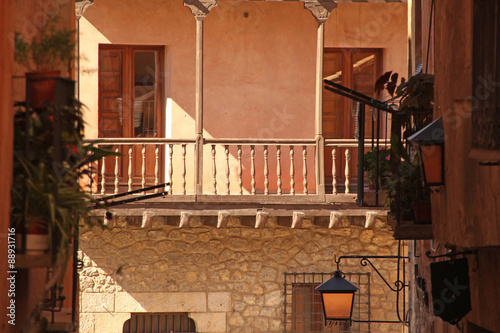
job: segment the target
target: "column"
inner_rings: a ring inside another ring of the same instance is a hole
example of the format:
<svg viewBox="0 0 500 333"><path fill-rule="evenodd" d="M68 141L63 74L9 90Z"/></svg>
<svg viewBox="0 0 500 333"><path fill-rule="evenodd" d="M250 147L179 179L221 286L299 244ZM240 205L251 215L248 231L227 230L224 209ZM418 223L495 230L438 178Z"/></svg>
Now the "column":
<svg viewBox="0 0 500 333"><path fill-rule="evenodd" d="M195 146L195 194L203 194L203 119L203 22L212 8L217 5L217 0L184 0L184 6L186 6L190 9L196 20L196 70L195 109L196 113L195 118L196 141Z"/></svg>
<svg viewBox="0 0 500 333"><path fill-rule="evenodd" d="M323 63L324 41L324 24L328 18L332 10L338 6L333 0L318 0L316 1L307 1L304 3L304 7L309 10L318 22L317 38L316 71L316 83L315 106L315 123L316 145L316 190L318 195L323 196L325 195L325 182L324 159L324 140L322 126L322 103L323 81Z"/></svg>

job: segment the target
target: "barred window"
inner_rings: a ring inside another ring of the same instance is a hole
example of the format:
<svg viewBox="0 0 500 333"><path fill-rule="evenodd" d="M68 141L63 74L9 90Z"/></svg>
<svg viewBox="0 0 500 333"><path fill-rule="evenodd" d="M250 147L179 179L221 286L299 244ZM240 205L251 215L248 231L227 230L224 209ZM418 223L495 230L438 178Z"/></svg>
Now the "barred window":
<svg viewBox="0 0 500 333"><path fill-rule="evenodd" d="M285 304L284 319L285 325L284 332L299 333L312 332L337 332L341 333L348 332L370 332L370 273L347 273L345 277L346 279L357 286L359 290L355 295L353 313L352 319L367 322L353 322L351 327L347 324L326 327L324 324L322 305L320 293L315 290L317 286L331 278L334 273L285 273Z"/></svg>
<svg viewBox="0 0 500 333"><path fill-rule="evenodd" d="M130 319L125 322L123 328L123 333L179 333L183 332L190 333L195 333L196 329L194 321L188 317L187 313L133 313Z"/></svg>

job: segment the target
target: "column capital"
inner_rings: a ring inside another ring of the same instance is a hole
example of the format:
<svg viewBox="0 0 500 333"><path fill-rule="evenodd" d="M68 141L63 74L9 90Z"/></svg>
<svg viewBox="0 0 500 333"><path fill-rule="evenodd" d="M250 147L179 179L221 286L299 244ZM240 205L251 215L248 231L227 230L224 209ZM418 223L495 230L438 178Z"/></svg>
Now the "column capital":
<svg viewBox="0 0 500 333"><path fill-rule="evenodd" d="M304 7L309 10L318 22L320 24L325 23L328 18L332 10L337 7L337 3L333 0L309 0L304 2Z"/></svg>
<svg viewBox="0 0 500 333"><path fill-rule="evenodd" d="M197 20L204 20L209 13L212 8L216 6L217 6L217 0L184 0L184 6L188 7Z"/></svg>
<svg viewBox="0 0 500 333"><path fill-rule="evenodd" d="M93 5L94 1L92 0L77 0L75 3L75 14L78 21L83 15L85 11L89 6Z"/></svg>

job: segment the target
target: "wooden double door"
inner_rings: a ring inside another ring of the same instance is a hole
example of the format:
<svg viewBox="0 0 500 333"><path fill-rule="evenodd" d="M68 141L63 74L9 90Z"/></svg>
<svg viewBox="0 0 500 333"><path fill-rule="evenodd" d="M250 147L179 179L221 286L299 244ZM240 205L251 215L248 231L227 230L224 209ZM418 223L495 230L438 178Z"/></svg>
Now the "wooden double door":
<svg viewBox="0 0 500 333"><path fill-rule="evenodd" d="M136 140L142 138L162 138L164 131L164 93L163 72L164 47L160 46L105 45L99 46L99 93L98 130L100 138L132 138ZM143 175L143 165L145 169L146 186L152 186L155 181L156 162L163 160L164 149L160 148L159 155L157 159L156 145L146 145L144 151L141 143L134 145L117 145L116 147L123 155L119 160L118 170L120 187L126 187L129 179L129 164L132 165L132 179L134 188L141 187ZM114 186L115 172L115 163L114 158L108 158L105 168L106 182L110 187ZM132 159L131 164L129 158L132 147ZM163 167L158 174L163 175ZM163 182L162 176L159 182Z"/></svg>

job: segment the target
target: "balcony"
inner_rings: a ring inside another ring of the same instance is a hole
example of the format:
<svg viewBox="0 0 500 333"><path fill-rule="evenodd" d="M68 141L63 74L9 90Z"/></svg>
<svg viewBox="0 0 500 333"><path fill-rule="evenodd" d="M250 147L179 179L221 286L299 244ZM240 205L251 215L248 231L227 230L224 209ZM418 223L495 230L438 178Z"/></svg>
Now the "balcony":
<svg viewBox="0 0 500 333"><path fill-rule="evenodd" d="M371 211L384 217L387 212L382 205L375 206L376 192L364 187L366 201L363 208L357 204L357 171L358 139L326 139L323 147L315 139L205 139L201 145L203 160L197 159L197 148L195 139L119 138L97 139L97 145L110 147L117 152L121 152L121 156L105 158L89 167L92 173L86 181L90 192L98 197L114 199L106 201L112 206L117 201L126 203L111 207L118 215L143 216L146 209L156 215L171 216L218 216L220 221L221 214L255 217L258 212L278 217L287 217L290 223L292 215L315 218L315 223L332 226L332 221L340 215L333 216L332 211L346 217L353 216L367 217ZM332 150L327 156L316 153L324 149ZM140 190L152 186L160 186L146 191ZM371 143L367 142L364 149L371 149ZM201 189L195 185L197 181L202 184ZM119 197L131 191L136 193ZM325 163L326 158L332 159L330 163ZM332 179L326 185L324 179ZM381 196L377 202L383 203Z"/></svg>

